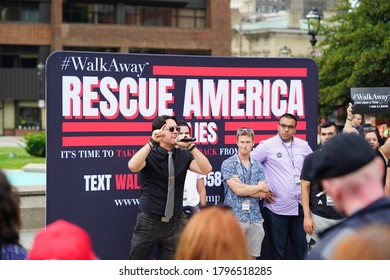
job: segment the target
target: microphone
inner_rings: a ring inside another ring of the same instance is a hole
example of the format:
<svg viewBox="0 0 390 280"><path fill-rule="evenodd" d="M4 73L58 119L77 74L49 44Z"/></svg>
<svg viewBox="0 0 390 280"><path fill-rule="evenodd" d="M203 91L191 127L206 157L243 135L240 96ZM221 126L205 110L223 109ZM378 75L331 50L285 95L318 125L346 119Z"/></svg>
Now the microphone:
<svg viewBox="0 0 390 280"><path fill-rule="evenodd" d="M196 138L192 137L187 137L183 138L177 141L182 142L192 142L196 141Z"/></svg>

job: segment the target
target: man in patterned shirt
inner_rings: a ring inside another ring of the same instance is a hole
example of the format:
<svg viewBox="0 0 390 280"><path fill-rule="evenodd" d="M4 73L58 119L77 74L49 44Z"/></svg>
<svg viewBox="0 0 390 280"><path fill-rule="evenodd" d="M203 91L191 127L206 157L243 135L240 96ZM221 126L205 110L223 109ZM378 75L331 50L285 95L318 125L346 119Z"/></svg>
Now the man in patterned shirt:
<svg viewBox="0 0 390 280"><path fill-rule="evenodd" d="M250 128L243 127L237 130L237 141L238 153L225 160L222 164L221 169L225 194L224 204L230 206L233 212L237 218L245 234L247 240L250 256L254 259L260 255L262 243L265 235L263 225L263 218L260 211L259 199L268 195L268 186L266 182L263 168L260 164L251 158L250 153L254 145L254 131Z"/></svg>

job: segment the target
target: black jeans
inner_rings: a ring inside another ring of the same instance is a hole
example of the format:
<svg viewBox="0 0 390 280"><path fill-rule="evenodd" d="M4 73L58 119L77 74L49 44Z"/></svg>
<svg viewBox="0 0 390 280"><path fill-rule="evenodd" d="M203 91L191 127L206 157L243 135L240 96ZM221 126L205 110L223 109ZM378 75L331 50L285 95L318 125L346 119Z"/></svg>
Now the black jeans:
<svg viewBox="0 0 390 280"><path fill-rule="evenodd" d="M151 215L140 212L137 216L136 224L134 230L131 245L129 259L134 260L144 260L151 259L152 252L156 245L158 246L159 259L165 260L174 259L175 250L182 227L182 220L181 216L171 218L170 222L166 223Z"/></svg>

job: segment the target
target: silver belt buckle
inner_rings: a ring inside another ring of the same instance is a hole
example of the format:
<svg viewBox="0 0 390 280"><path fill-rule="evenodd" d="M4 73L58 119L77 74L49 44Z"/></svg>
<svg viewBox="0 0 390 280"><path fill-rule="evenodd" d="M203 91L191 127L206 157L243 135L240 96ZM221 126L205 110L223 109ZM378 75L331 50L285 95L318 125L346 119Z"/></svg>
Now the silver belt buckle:
<svg viewBox="0 0 390 280"><path fill-rule="evenodd" d="M168 223L170 219L164 216L161 218L161 222L163 222Z"/></svg>

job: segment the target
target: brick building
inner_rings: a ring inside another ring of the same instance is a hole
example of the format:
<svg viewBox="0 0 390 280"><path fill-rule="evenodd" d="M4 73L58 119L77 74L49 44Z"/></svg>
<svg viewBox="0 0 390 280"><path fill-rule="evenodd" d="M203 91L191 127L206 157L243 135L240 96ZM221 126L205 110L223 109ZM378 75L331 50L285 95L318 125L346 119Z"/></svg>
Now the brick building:
<svg viewBox="0 0 390 280"><path fill-rule="evenodd" d="M0 135L17 135L46 128L44 80L44 62L51 52L61 50L95 51L108 52L200 55L231 56L230 0L142 0L27 0L23 1L2 1L0 6Z"/></svg>

